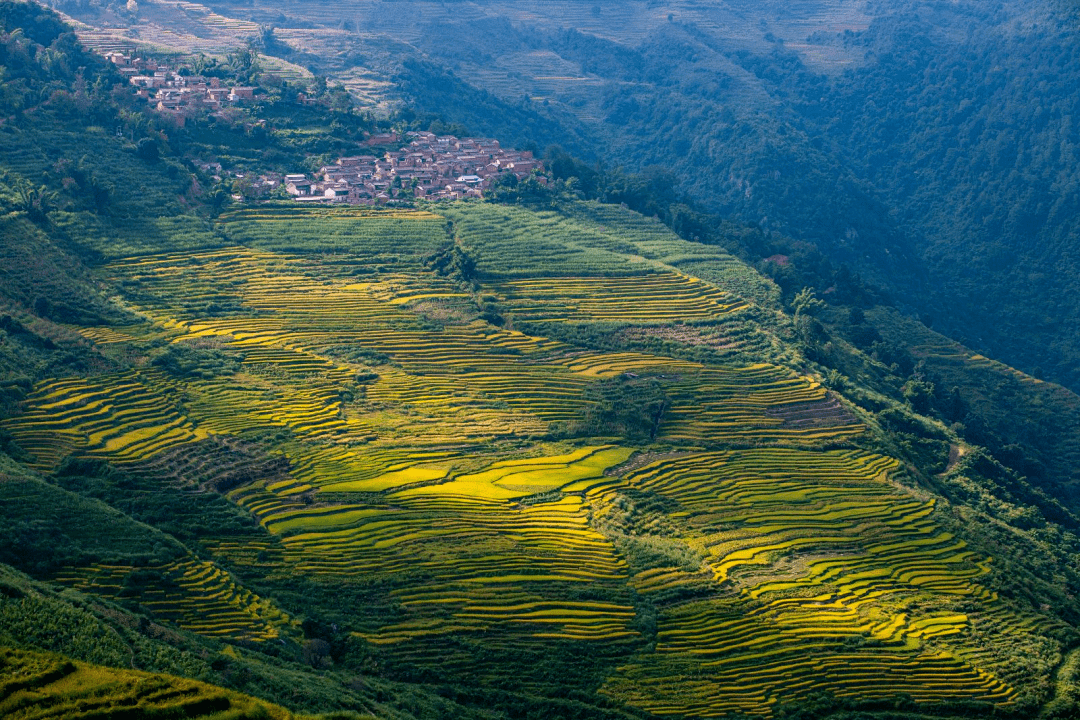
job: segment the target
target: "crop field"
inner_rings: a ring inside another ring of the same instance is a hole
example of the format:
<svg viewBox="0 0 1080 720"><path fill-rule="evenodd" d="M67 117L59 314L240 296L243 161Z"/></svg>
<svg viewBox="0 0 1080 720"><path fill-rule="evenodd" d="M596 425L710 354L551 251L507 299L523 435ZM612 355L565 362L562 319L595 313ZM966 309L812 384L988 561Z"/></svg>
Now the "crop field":
<svg viewBox="0 0 1080 720"><path fill-rule="evenodd" d="M718 440L766 440L802 443L836 439L861 434L865 428L817 382L773 365L761 364L752 366L721 370L710 368L681 380L672 386L672 406L658 436L669 441L705 445Z"/></svg>
<svg viewBox="0 0 1080 720"><path fill-rule="evenodd" d="M268 718L286 720L293 716L282 708L249 697L191 680L171 676L108 668L69 661L49 654L0 648L0 715L11 720L45 720L49 718L98 717L168 717L199 718Z"/></svg>
<svg viewBox="0 0 1080 720"><path fill-rule="evenodd" d="M753 273L721 249L683 241L657 221L647 219L616 207L585 204L575 206L572 212L528 211L510 206L486 205L441 206L438 211L449 218L462 247L479 257L478 269L484 277L493 279L505 278L634 276L672 270L690 264L709 269L713 277L695 271L694 275L712 283L722 277L743 281L723 283L720 288L735 288L736 294L755 296L744 289L758 283L757 291L763 296L769 294L768 284L752 280ZM725 294L715 286L708 289L698 285L698 292L721 297Z"/></svg>
<svg viewBox="0 0 1080 720"><path fill-rule="evenodd" d="M290 205L269 210L240 210L225 214L221 218L231 239L249 246L276 251L354 253L373 259L385 255L398 263L409 257L414 260L434 251L447 241L447 220L438 214L421 211L395 210L380 210L364 208L299 208Z"/></svg>
<svg viewBox="0 0 1080 720"><path fill-rule="evenodd" d="M190 558L165 565L138 569L132 567L99 565L66 570L56 577L57 581L82 591L112 598L129 598L151 612L155 618L173 623L180 627L206 636L254 641L263 641L277 639L289 625L288 616L251 592L239 586L221 569L209 563Z"/></svg>
<svg viewBox="0 0 1080 720"><path fill-rule="evenodd" d="M195 427L172 402L139 379L135 372L89 379L68 379L45 383L37 387L27 401L33 409L9 425L17 442L33 456L33 467L49 470L55 469L66 454L78 450L92 457L105 457L118 462L130 462L144 459L158 452L207 437L207 430Z"/></svg>
<svg viewBox="0 0 1080 720"><path fill-rule="evenodd" d="M868 429L842 397L768 353L774 291L722 251L684 243L655 223L620 210L583 204L564 214L481 204L458 204L428 212L266 206L224 214L219 228L229 245L111 257L99 271L145 324L77 329L90 344L147 359L129 373L47 380L28 393L25 412L2 425L40 471L53 472L71 455L109 461L142 480L225 497L250 526L238 534L207 537L199 553L142 567L98 562L65 566L59 581L85 592L136 603L160 619L207 636L261 642L291 637L310 604L336 616L341 628L387 666L442 681L481 680L538 693L583 658L593 659L579 686L659 716L772 715L783 703L821 693L869 700L908 697L919 703L978 702L1007 708L1017 692L999 670L997 649L1043 632L1037 614L1019 612L982 586L995 563L943 528L942 511L927 495L905 486L901 463L873 452ZM451 243L476 260L476 275L467 281L437 274L424 261ZM627 435L635 413L651 413L649 434ZM259 598L234 579L259 576ZM704 357L691 351L709 343L724 352ZM640 392L654 405L634 406Z"/></svg>
<svg viewBox="0 0 1080 720"><path fill-rule="evenodd" d="M717 716L734 713L767 714L771 705L817 692L868 699L899 692L925 703L941 703L959 699L1008 704L1014 691L992 674L965 661L966 652L949 641L963 636L975 619L959 609L963 598L976 597L989 617L994 614L995 598L977 582L992 562L968 550L966 543L939 529L933 517L934 504L902 493L886 477L897 470L895 460L858 451L810 452L780 448L677 456L642 467L623 478L630 487L653 493L676 503L679 527L687 541L703 551L715 584L737 588L740 598L686 599L679 591L701 585L700 577L674 567L643 570L635 583L641 593L657 598L660 615L656 653L623 667L605 691L657 714L686 714ZM1002 640L1025 629L1006 622L998 627Z"/></svg>
<svg viewBox="0 0 1080 720"><path fill-rule="evenodd" d="M744 306L744 302L730 296L711 285L691 277L674 272L624 277L604 277L554 278L514 280L494 286L514 317L524 320L543 320L570 321L582 319L640 324L717 319Z"/></svg>
<svg viewBox="0 0 1080 720"><path fill-rule="evenodd" d="M588 383L626 373L662 373L673 384L674 406L661 434L672 441L702 443L722 438L803 437L813 440L861 432L861 426L849 417L797 427L779 415L767 415L769 407L824 401L824 388L772 365L708 369L697 363L637 352L590 352L513 330L495 328L478 320L432 327L412 309L418 303L469 296L445 281L400 263L397 272L373 273L363 257L335 255L330 271L345 277L327 282L309 257L277 254L235 247L187 255L147 256L109 266L121 283L136 287L143 311L184 340L223 340L244 355L243 366L259 373L295 374L307 390L290 394L291 411L264 405L251 420L243 410L268 392L254 383L242 388L233 377L222 387L189 382L190 392L209 397L189 404L193 416L206 418L205 427L223 432L257 424L289 425L300 431L335 433L339 439L425 434L430 442L445 443L452 437L441 430L449 423L469 426L456 436L482 441L496 436L542 434L545 423L570 420L583 408L582 394ZM702 292L710 308L721 314L743 303L699 280L672 273L595 278L595 282L579 282L577 292L592 304L593 313L625 314L631 301L611 297L612 283L648 295L654 281ZM390 361L375 368L380 378L365 388L366 401L383 411L363 418L344 418L332 398L350 369L329 359L351 354L363 364L373 356ZM237 308L235 312L208 318L197 311L210 306ZM240 222L246 226L262 226L248 210ZM213 418L213 405L229 408L226 418ZM364 221L359 214L348 219L353 226ZM405 408L412 412L406 419L398 414ZM366 282L353 282L358 271ZM184 296L181 308L173 299ZM426 214L418 222L431 223Z"/></svg>
<svg viewBox="0 0 1080 720"><path fill-rule="evenodd" d="M634 636L627 624L635 613L624 590L625 568L608 541L588 525L583 498L559 493L560 489L603 476L603 469L623 461L631 452L625 448L585 448L563 455L499 462L477 473L464 474L442 484L423 484L389 492L384 506L343 505L279 511L263 520L272 531L283 536L287 556L301 573L355 577L390 585L404 617L363 635L374 643L389 644L448 632L483 631L498 625L513 625L531 637L582 640L608 640ZM585 587L589 594L613 599L572 600ZM551 498L523 504L521 498L547 495Z"/></svg>

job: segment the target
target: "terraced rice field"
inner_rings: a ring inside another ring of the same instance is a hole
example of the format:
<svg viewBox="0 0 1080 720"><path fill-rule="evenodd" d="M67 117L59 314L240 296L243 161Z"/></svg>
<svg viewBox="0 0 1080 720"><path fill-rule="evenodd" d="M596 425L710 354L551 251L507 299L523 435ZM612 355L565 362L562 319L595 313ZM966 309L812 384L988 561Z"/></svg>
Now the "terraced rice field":
<svg viewBox="0 0 1080 720"><path fill-rule="evenodd" d="M816 692L866 699L902 693L927 704L960 699L1008 704L1014 691L994 675L963 660L964 653L944 639L964 635L973 619L954 608L961 598L979 598L978 608L994 608L995 598L977 583L991 561L968 550L966 543L939 529L933 518L933 503L901 493L886 477L898 467L892 459L856 451L813 452L772 449L685 455L653 463L629 473L624 480L631 488L650 491L676 503L681 532L706 555L704 567L718 586L736 589L738 598L684 599L679 590L701 586L701 576L670 567L642 571L634 582L640 593L657 597L661 609L656 653L622 667L605 691L655 713L718 716L734 713L768 714L772 706Z"/></svg>
<svg viewBox="0 0 1080 720"><path fill-rule="evenodd" d="M716 439L754 441L814 442L858 435L864 431L863 425L816 381L766 363L733 369L705 369L674 384L671 392L672 405L658 436L669 441L705 445Z"/></svg>
<svg viewBox="0 0 1080 720"><path fill-rule="evenodd" d="M137 373L128 373L91 379L74 378L43 383L27 398L30 411L7 424L19 444L33 456L32 465L40 469L54 470L66 454L77 451L93 457L107 458L117 462L138 461L167 449L206 438L209 431L192 424L179 407L141 380Z"/></svg>
<svg viewBox="0 0 1080 720"><path fill-rule="evenodd" d="M478 472L464 473L447 479L448 472L432 465L394 469L374 478L324 486L323 490L345 498L350 493L385 492L385 501L309 505L285 501L267 489L250 487L233 490L231 498L257 515L265 527L282 538L288 563L298 572L316 576L357 578L388 584L405 617L362 634L373 643L388 644L451 632L484 631L493 626L512 624L531 637L583 640L633 638L627 623L635 613L629 602L567 600L567 589L587 584L594 593L602 586L617 595L625 567L608 542L588 524L584 499L563 493L603 478L604 469L622 463L632 451L622 447L585 447L566 454L497 462Z"/></svg>
<svg viewBox="0 0 1080 720"><path fill-rule="evenodd" d="M54 578L59 582L79 590L112 598L131 598L159 620L172 622L180 627L206 636L253 641L274 640L292 631L288 616L251 592L236 584L228 574L212 564L192 558L162 566L137 570L133 567L100 565L69 569ZM143 582L133 581L133 573L143 572Z"/></svg>
<svg viewBox="0 0 1080 720"><path fill-rule="evenodd" d="M322 252L344 252L361 253L369 258L385 255L399 262L404 258L423 256L436 250L447 241L446 218L425 211L381 210L362 208L301 208L286 206L270 210L238 210L221 216L231 238L246 245L275 251Z"/></svg>
<svg viewBox="0 0 1080 720"><path fill-rule="evenodd" d="M851 417L797 429L780 415L769 416L765 409L787 404L821 402L826 394L820 386L770 365L714 370L694 363L637 352L584 352L548 339L493 327L480 321L432 329L410 310L414 301L468 296L442 279L413 272L378 273L365 282L327 281L306 257L230 248L185 256L161 255L110 265L117 278L138 286L143 309L163 328L175 330L183 340L222 340L244 355L244 367L297 375L308 388L308 409L301 409L301 392L290 396L292 411L263 409L254 423L235 409L249 406L242 396L260 397L264 391L259 386L193 389L210 393L209 404L229 408L228 417L213 421L206 402L192 402L192 411L206 418L206 427L224 431L266 422L308 429L338 433L339 438L389 437L426 431L431 443L447 443L451 437L440 430L455 419L470 428L458 435L482 440L496 436L541 434L546 423L571 420L583 409L583 392L588 383L626 373L679 375L672 412L661 434L672 441L700 443L718 439L776 437L818 439L863 431ZM363 419L337 417L332 396L351 371L347 364L332 361L344 347L387 358L393 366L379 369L379 380L366 389L366 399L391 413ZM610 305L612 318L640 300L609 298L605 290L613 281L628 292L648 296L657 277L661 287L690 285L719 314L743 303L701 281L674 273L617 279L595 278L594 315ZM345 275L370 269L359 260L339 259L334 271ZM197 310L211 304L237 308L238 313L207 319ZM640 316L650 323L666 321L648 314L673 299L667 296L642 309ZM422 423L413 414L404 425L393 413L407 406L428 418ZM187 297L186 307L177 307L172 298ZM260 227L247 213L244 223ZM590 283L581 283L576 292L585 292Z"/></svg>
<svg viewBox="0 0 1080 720"><path fill-rule="evenodd" d="M713 320L744 307L746 303L701 280L676 272L621 277L585 277L526 279L514 280L495 286L513 316L525 320L571 321L583 319L601 321L628 322L632 324L681 322L697 320Z"/></svg>
<svg viewBox="0 0 1080 720"><path fill-rule="evenodd" d="M867 430L840 396L761 354L774 341L755 319L771 290L753 283L732 257L683 243L649 221L591 205L565 215L473 203L433 213L299 208L248 209L223 216L222 230L235 246L117 258L101 270L145 321L145 326L80 329L89 342L153 354L170 345L213 358L218 370L185 374L154 363L124 374L46 381L27 398L27 412L3 424L40 470L55 470L69 454L100 458L196 492L218 490L258 521L249 535L208 539L206 547L233 566L285 585L299 578L357 608L346 629L388 663L444 679L492 681L541 693L545 680L536 658L597 657L598 686L612 698L660 716L771 715L782 703L820 692L871 700L906 696L928 704L962 700L1009 706L1016 690L998 674L993 648L1043 632L1038 621L1001 602L979 583L994 563L942 529L933 499L897 484L898 462L857 448ZM101 565L68 569L60 580L90 593L134 597L157 617L206 635L263 642L291 632L291 620L212 563L190 560L148 570L161 578L157 585L140 585L134 568ZM663 402L650 446L560 432L604 409L600 389L621 384L662 390ZM674 344L670 356L629 345L600 349L547 338L539 328L612 326L631 344L654 336ZM436 276L423 259L453 240L477 258L478 287ZM676 351L722 336L736 339L722 362ZM477 299L495 303L509 322L498 328L482 319ZM537 251L526 268L520 242Z"/></svg>
<svg viewBox="0 0 1080 720"><path fill-rule="evenodd" d="M50 718L97 717L130 717L237 718L271 718L275 720L287 720L293 716L282 708L199 682L171 676L110 668L67 661L49 654L0 648L0 715L11 720L44 720Z"/></svg>

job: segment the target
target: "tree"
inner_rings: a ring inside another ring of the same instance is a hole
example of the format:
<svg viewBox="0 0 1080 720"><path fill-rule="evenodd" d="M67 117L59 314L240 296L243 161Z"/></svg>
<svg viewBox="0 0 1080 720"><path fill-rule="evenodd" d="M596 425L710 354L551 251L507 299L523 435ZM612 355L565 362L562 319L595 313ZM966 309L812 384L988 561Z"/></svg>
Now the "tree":
<svg viewBox="0 0 1080 720"><path fill-rule="evenodd" d="M332 660L330 656L331 647L330 643L322 639L315 638L305 641L302 647L302 658L304 663L315 668L326 668L332 666Z"/></svg>
<svg viewBox="0 0 1080 720"><path fill-rule="evenodd" d="M276 45L277 41L275 34L275 26L271 24L260 26L259 45L265 50L272 48Z"/></svg>
<svg viewBox="0 0 1080 720"><path fill-rule="evenodd" d="M245 83L249 82L254 74L258 72L257 52L251 47L240 48L228 54L226 60L226 64L236 77L237 81Z"/></svg>
<svg viewBox="0 0 1080 720"><path fill-rule="evenodd" d="M88 179L86 185L86 191L95 209L99 213L103 213L108 207L109 202L113 189L112 185L91 174Z"/></svg>
<svg viewBox="0 0 1080 720"><path fill-rule="evenodd" d="M814 316L816 312L825 307L826 303L816 298L813 288L805 287L797 293L791 303L791 307L794 312L794 319L797 325L801 315Z"/></svg>
<svg viewBox="0 0 1080 720"><path fill-rule="evenodd" d="M223 181L216 184L207 194L207 198L210 202L211 212L214 216L218 215L229 202L231 197L230 187Z"/></svg>
<svg viewBox="0 0 1080 720"><path fill-rule="evenodd" d="M136 149L136 156L149 163L154 163L158 161L160 157L160 151L157 142L150 138L142 138L138 143Z"/></svg>
<svg viewBox="0 0 1080 720"><path fill-rule="evenodd" d="M15 205L16 209L26 212L29 218L36 222L45 220L48 212L54 208L57 195L55 191L50 190L44 185L35 187L25 180L21 180L14 186L15 196Z"/></svg>
<svg viewBox="0 0 1080 720"><path fill-rule="evenodd" d="M931 411L935 389L935 385L923 379L914 377L906 382L902 388L902 393L913 409L920 414L927 414Z"/></svg>
<svg viewBox="0 0 1080 720"><path fill-rule="evenodd" d="M200 53L190 61L190 66L193 73L197 75L209 75L211 71L217 67L217 63L216 59L208 58L204 53Z"/></svg>

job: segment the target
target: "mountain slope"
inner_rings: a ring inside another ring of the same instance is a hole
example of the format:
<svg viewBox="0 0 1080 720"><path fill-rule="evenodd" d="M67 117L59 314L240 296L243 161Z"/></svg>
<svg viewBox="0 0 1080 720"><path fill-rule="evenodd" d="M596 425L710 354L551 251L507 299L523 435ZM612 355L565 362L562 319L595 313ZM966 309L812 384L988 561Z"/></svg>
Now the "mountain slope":
<svg viewBox="0 0 1080 720"><path fill-rule="evenodd" d="M63 453L102 459L145 485L155 473L206 453L211 438L284 460L273 472L248 474L219 487L270 534L202 535L200 545L285 607L318 619L339 664L368 657L394 678L431 680L459 687L458 701L491 703L490 691L464 690L478 676L526 706L549 707L576 685L582 712L603 713L604 697L658 714L770 713L819 691L869 710L904 693L930 714L953 706L1030 708L1048 693L1014 660L1017 646L1044 669L1058 663L1064 623L1031 608L999 575L1020 558L991 558L916 480L920 471L876 452L874 419L781 365L769 337L787 322L700 278L749 275L731 256L677 239L661 226L608 206L582 205L546 213L488 205L461 205L432 212L275 208L245 210L221 216L222 233L243 246L116 259L103 267L103 280L124 288L141 324L87 329L92 342L135 347L162 338L190 361L35 386L22 414L6 422L7 431L41 471L56 472ZM134 570L93 563L56 572L54 579L113 599ZM423 261L451 241L476 262L473 277L439 277ZM214 476L183 471L162 481L214 486ZM610 331L615 348L587 350L581 338ZM533 333L560 325L573 328L575 345ZM206 604L196 632L229 626ZM894 676L879 698L863 688L863 677ZM682 328L660 355L642 346ZM152 612L186 626L157 601ZM689 360L698 338L712 350ZM681 684L694 675L708 678L708 686ZM502 328L478 318L483 307ZM748 662L759 669L747 687Z"/></svg>
<svg viewBox="0 0 1080 720"><path fill-rule="evenodd" d="M163 676L113 670L68 661L58 657L18 650L0 649L1 709L8 718L28 718L117 717L146 718L168 716L199 718L289 718L294 716L284 710L195 682Z"/></svg>
<svg viewBox="0 0 1080 720"><path fill-rule="evenodd" d="M921 370L872 333L917 334L884 311L846 317L807 294L785 307L779 288L720 247L690 242L629 209L548 193L537 204L476 202L382 209L265 203L213 209L168 145L156 163L132 153L131 142L43 104L11 122L12 190L41 157L65 158L85 135L88 162L128 170L149 192L81 206L61 176L40 177L57 202L7 205L5 253L33 271L31 283L5 279L4 378L0 488L9 522L1 535L0 636L16 665L49 661L23 651L52 652L112 670L74 668L122 688L136 669L207 682L302 712L368 713L378 717L603 718L828 715L941 717L1075 712L1077 543L1072 512L962 438ZM974 359L920 336L927 364L969 382ZM1022 375L1025 418L1042 417ZM49 57L40 42L27 55Z"/></svg>

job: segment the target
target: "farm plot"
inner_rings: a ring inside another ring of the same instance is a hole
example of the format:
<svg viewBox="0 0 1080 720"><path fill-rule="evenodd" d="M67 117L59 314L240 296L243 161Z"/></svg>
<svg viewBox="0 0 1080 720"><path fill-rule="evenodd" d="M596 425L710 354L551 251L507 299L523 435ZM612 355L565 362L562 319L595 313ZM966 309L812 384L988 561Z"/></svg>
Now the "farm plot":
<svg viewBox="0 0 1080 720"><path fill-rule="evenodd" d="M1009 704L1015 692L986 668L971 666L960 637L968 633L973 618L959 609L964 598L979 598L978 608L995 607L995 597L977 583L989 571L988 560L970 551L965 543L939 528L933 518L933 503L899 492L885 477L899 467L894 460L860 451L813 452L774 448L723 453L689 454L663 459L629 473L624 479L628 487L662 496L678 506L673 514L688 542L704 551L704 567L719 588L732 587L739 595L701 600L679 600L679 587L702 587L701 575L673 567L645 570L634 580L639 592L655 597L661 608L656 653L622 668L605 691L656 714L716 716L734 713L769 714L775 704L820 692L869 700L903 693L922 703L969 701ZM998 633L1019 632L998 620Z"/></svg>
<svg viewBox="0 0 1080 720"><path fill-rule="evenodd" d="M50 718L139 716L148 717L219 718L223 717L286 720L294 716L283 708L199 682L172 676L104 667L69 661L54 655L0 647L0 715L11 720L46 720Z"/></svg>
<svg viewBox="0 0 1080 720"><path fill-rule="evenodd" d="M191 558L164 565L141 568L112 565L98 565L69 569L60 573L54 580L82 591L114 599L127 599L137 603L158 618L199 634L214 637L260 641L275 639L292 630L288 616L263 599L234 582L229 575L211 563Z"/></svg>
<svg viewBox="0 0 1080 720"><path fill-rule="evenodd" d="M232 239L254 247L270 250L301 253L336 252L353 253L371 258L386 256L393 262L414 261L435 251L447 242L446 218L428 212L403 210L381 210L366 208L298 208L294 205L270 209L241 210L223 214L219 219Z"/></svg>
<svg viewBox="0 0 1080 720"><path fill-rule="evenodd" d="M645 324L715 320L746 306L745 302L695 278L676 272L660 272L653 274L607 277L564 277L509 280L492 286L513 318L522 320L567 321L583 320Z"/></svg>
<svg viewBox="0 0 1080 720"><path fill-rule="evenodd" d="M396 275L393 282L368 283L315 281L297 273L300 261L235 249L231 252L192 256L187 263L203 268L198 281L217 290L229 288L228 302L238 310L224 317L202 317L175 305L173 298L184 295L188 268L171 256L141 260L134 268L113 266L119 277L137 280L147 302L142 308L164 326L185 334L179 338L194 342L219 342L225 350L241 354L245 372L263 379L188 384L192 413L220 431L235 431L254 426L286 426L312 436L322 434L339 440L423 432L431 442L542 432L545 426L532 412L544 413L544 403L530 408L528 398L519 399L522 383L509 388L507 377L533 375L531 385L544 393L543 371L525 371L515 365L523 358L551 352L560 345L480 324L424 330L418 316L403 306L419 294L414 281ZM394 361L395 367L385 366L371 389L370 400L388 410L365 420L343 416L337 395L367 361ZM427 299L440 292L435 282L422 293ZM492 406L499 403L519 409L516 413ZM561 394L577 394L580 382ZM424 417L419 419L409 408L418 408ZM447 422L459 427L448 431ZM272 397L286 393L283 401Z"/></svg>
<svg viewBox="0 0 1080 720"><path fill-rule="evenodd" d="M704 350L720 361L735 361L740 354L744 357L759 358L767 356L768 337L752 324L740 312L730 316L706 323L685 324L631 325L620 330L616 337L625 342L636 345L655 346L675 346L684 352Z"/></svg>
<svg viewBox="0 0 1080 720"><path fill-rule="evenodd" d="M718 441L757 441L764 440L801 443L812 443L857 435L865 431L865 427L816 381L774 365L759 364L751 366L731 368L703 368L699 373L683 375L671 385L671 406L660 428L659 437L669 441L706 445Z"/></svg>
<svg viewBox="0 0 1080 720"><path fill-rule="evenodd" d="M216 434L239 434L257 428L289 428L296 436L308 439L341 442L369 438L373 433L372 427L359 418L345 416L340 390L330 382L320 382L316 379L301 382L287 376L268 378L246 373L218 379L190 381L184 384L185 405L190 415L203 429Z"/></svg>
<svg viewBox="0 0 1080 720"><path fill-rule="evenodd" d="M393 645L429 636L501 628L521 637L573 640L626 640L637 636L629 627L635 611L625 591L624 564L609 543L588 524L586 503L581 496L560 494L559 490L602 477L605 469L623 462L632 451L617 446L585 447L560 455L497 462L480 471L450 476L436 464L396 467L374 478L324 486L324 490L337 493L387 491L383 503L307 505L272 497L273 493L249 488L233 491L232 498L259 515L265 527L282 538L286 564L305 574L387 584L402 613L393 622L369 617L364 637L377 644Z"/></svg>
<svg viewBox="0 0 1080 720"><path fill-rule="evenodd" d="M307 444L286 445L281 449L292 465L291 476L304 485L295 487L270 485L267 489L279 495L290 495L312 487L317 487L328 492L382 492L414 483L436 480L447 476L450 462L462 456L461 451L452 449L422 448L414 446L357 449L340 447L314 447Z"/></svg>
<svg viewBox="0 0 1080 720"><path fill-rule="evenodd" d="M710 281L721 280L725 288L745 289L755 274L730 255L719 249L682 240L659 222L645 218L620 208L592 203L578 203L561 211L532 211L505 205L477 204L442 205L432 209L452 220L461 245L478 257L478 269L486 279L634 275L670 271L683 262L695 262L700 269L709 268L715 273L710 277L695 271L694 275ZM756 298L768 294L767 285L744 296Z"/></svg>
<svg viewBox="0 0 1080 720"><path fill-rule="evenodd" d="M44 470L55 470L66 455L76 451L117 462L139 461L165 450L206 438L208 431L195 426L175 403L156 390L134 371L122 374L89 379L72 378L39 384L27 398L28 409L23 415L4 421L3 425L23 448L33 456L32 466Z"/></svg>
<svg viewBox="0 0 1080 720"><path fill-rule="evenodd" d="M434 278L424 287L421 276L398 275L376 282L327 281L313 276L309 261L234 248L194 255L186 260L170 255L111 266L117 277L139 283L144 310L191 341L219 340L244 354L243 365L253 371L290 373L315 386L313 376L322 375L328 384L310 392L322 394L312 410L303 411L304 399L294 399L291 410L262 415L263 419L279 424L291 415L309 416L318 409L325 417L306 420L305 428L342 431L350 421L335 417L328 397L352 373L346 363L327 360L344 355L355 363L380 357L394 364L379 370L379 378L366 390L366 399L387 412L355 424L356 435L396 438L421 430L431 442L446 442L455 437L476 439L542 433L546 423L570 420L584 408L583 391L591 381L630 372L700 373L702 365L643 353L603 353L575 351L560 343L476 322L431 328L408 308L416 297L454 296L453 288ZM234 398L239 402L219 404L229 410L219 419L201 403L192 407L214 428L224 432L245 425L243 398ZM200 317L171 300L182 295L207 303L230 304L238 311L219 317ZM205 296L187 286L192 266L199 269L196 280L207 288ZM401 419L403 407L421 414ZM446 427L468 425L468 432ZM704 427L698 433L714 432L715 428Z"/></svg>

